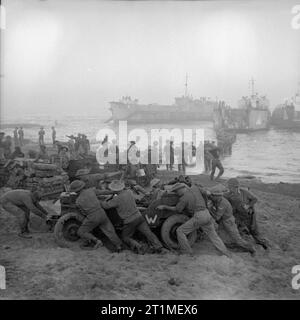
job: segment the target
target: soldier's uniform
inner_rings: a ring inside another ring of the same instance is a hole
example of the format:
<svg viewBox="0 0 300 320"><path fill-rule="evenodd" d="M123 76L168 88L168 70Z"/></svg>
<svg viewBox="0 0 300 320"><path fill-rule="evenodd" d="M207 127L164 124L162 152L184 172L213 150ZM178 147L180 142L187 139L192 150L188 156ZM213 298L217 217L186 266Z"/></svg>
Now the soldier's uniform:
<svg viewBox="0 0 300 320"><path fill-rule="evenodd" d="M115 245L117 249L120 249L122 243L115 231L114 227L101 206L100 202L97 197L95 188L89 188L81 191L76 201L76 205L86 214L86 217L78 230L78 235L82 238L96 242L99 240L91 233L98 226L111 242Z"/></svg>
<svg viewBox="0 0 300 320"><path fill-rule="evenodd" d="M225 230L230 236L235 243L236 244L242 248L243 248L252 253L255 251L252 245L247 242L243 239L239 233L232 210L231 204L223 197L217 202L215 210L211 210L211 214L216 222L219 224L222 224Z"/></svg>
<svg viewBox="0 0 300 320"><path fill-rule="evenodd" d="M262 237L259 231L257 220L257 214L254 209L253 204L257 202L257 198L248 190L240 187L238 192L229 192L224 194L225 198L230 202L233 209L233 214L236 219L237 224L240 230L244 230L246 229L256 242L262 246L266 249L267 247L267 243L266 239ZM245 209L245 205L250 207Z"/></svg>
<svg viewBox="0 0 300 320"><path fill-rule="evenodd" d="M129 245L130 248L134 250L138 250L142 249L141 245L136 241L132 237L137 230L143 234L154 248L158 251L162 250L163 246L159 240L156 236L150 229L147 223L137 207L135 201L132 191L128 189L124 189L117 195L111 200L102 202L102 206L106 209L112 208L116 208L119 216L124 221L124 226L122 232L122 238L125 243ZM111 190L117 190L113 188L114 184L113 181L110 185ZM124 188L125 185L120 187Z"/></svg>
<svg viewBox="0 0 300 320"><path fill-rule="evenodd" d="M223 242L215 230L213 220L206 207L205 202L201 193L197 186L193 186L190 188L186 187L187 189L185 193L181 196L179 201L176 206L176 211L180 213L184 211L188 213L192 216L188 221L179 227L178 227L176 231L178 240L181 250L185 252L192 253L192 249L186 236L197 229L201 228L202 230L217 249L224 254L228 256L228 252Z"/></svg>
<svg viewBox="0 0 300 320"><path fill-rule="evenodd" d="M4 209L15 216L19 219L20 231L20 235L27 234L29 232L28 228L30 213L31 212L39 216L44 219L46 219L47 213L33 198L31 191L27 190L20 189L16 189L7 192L2 195L0 199L0 203Z"/></svg>

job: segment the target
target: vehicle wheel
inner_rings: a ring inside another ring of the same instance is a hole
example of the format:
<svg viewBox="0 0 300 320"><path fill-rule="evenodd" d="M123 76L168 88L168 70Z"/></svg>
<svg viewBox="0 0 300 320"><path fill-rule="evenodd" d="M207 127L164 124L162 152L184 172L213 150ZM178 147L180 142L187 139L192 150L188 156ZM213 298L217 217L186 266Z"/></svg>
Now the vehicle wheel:
<svg viewBox="0 0 300 320"><path fill-rule="evenodd" d="M161 237L164 243L170 248L175 249L179 249L179 245L178 243L176 231L178 227L190 219L186 215L180 214L174 214L166 219L161 228ZM194 231L188 235L188 239L191 246L196 242L197 238L197 230Z"/></svg>
<svg viewBox="0 0 300 320"><path fill-rule="evenodd" d="M79 235L78 237L77 232L85 217L78 213L74 212L71 212L66 214L59 218L56 224L55 223L54 232L55 240L59 246L69 248L73 246L75 242L79 240Z"/></svg>

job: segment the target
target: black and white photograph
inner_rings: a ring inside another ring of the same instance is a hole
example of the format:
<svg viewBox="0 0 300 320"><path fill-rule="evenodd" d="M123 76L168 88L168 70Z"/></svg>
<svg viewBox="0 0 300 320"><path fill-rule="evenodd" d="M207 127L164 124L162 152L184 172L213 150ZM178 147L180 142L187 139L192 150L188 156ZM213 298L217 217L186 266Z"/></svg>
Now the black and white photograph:
<svg viewBox="0 0 300 320"><path fill-rule="evenodd" d="M0 73L0 300L92 300L98 303L97 318L144 317L192 315L199 318L203 300L300 300L300 0L293 0L119 1L97 0L2 0L0 7L1 64ZM133 305L139 301L148 302L142 310ZM151 304L151 299L162 303Z"/></svg>

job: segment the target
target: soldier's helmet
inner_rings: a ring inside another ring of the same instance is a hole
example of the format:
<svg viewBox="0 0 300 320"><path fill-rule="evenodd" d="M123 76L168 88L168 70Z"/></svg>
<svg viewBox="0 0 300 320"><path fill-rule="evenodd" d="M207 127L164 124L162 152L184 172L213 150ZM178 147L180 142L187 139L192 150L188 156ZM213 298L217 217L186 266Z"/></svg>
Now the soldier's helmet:
<svg viewBox="0 0 300 320"><path fill-rule="evenodd" d="M118 192L122 191L125 187L125 183L122 181L118 180L114 180L108 185L110 186L108 186L110 190Z"/></svg>
<svg viewBox="0 0 300 320"><path fill-rule="evenodd" d="M70 185L70 192L77 192L81 191L85 186L85 183L83 181L79 180L74 180Z"/></svg>
<svg viewBox="0 0 300 320"><path fill-rule="evenodd" d="M186 184L178 182L179 183L174 184L171 189L171 192L175 192L183 188L186 188Z"/></svg>
<svg viewBox="0 0 300 320"><path fill-rule="evenodd" d="M232 178L228 180L227 183L228 187L239 187L239 183L238 179L234 178Z"/></svg>

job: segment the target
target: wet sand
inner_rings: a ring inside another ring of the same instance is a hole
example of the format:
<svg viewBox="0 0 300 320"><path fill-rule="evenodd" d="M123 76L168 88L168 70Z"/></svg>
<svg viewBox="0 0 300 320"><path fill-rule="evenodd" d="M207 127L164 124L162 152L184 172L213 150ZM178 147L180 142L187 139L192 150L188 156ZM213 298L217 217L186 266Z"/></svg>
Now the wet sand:
<svg viewBox="0 0 300 320"><path fill-rule="evenodd" d="M271 243L272 247L267 252L259 246L255 257L251 257L248 253L233 252L233 260L220 255L205 238L194 245L195 257L181 256L170 253L163 255L153 254L137 255L127 250L119 254L110 252L104 247L91 252L78 249L68 249L57 247L52 233L43 233L44 225L38 218L34 218L30 228L35 229L34 239L24 240L16 236L16 219L2 210L0 216L0 264L6 266L7 278L7 289L0 291L0 299L276 299L300 299L300 292L292 289L291 282L293 276L291 272L292 267L300 263L300 208L299 197L300 185L280 184L265 184L246 180L241 183L249 186L259 199L257 207L259 213L258 219L261 230ZM206 175L192 176L194 180L206 186L214 184ZM177 173L159 172L160 177L164 180L170 180Z"/></svg>

